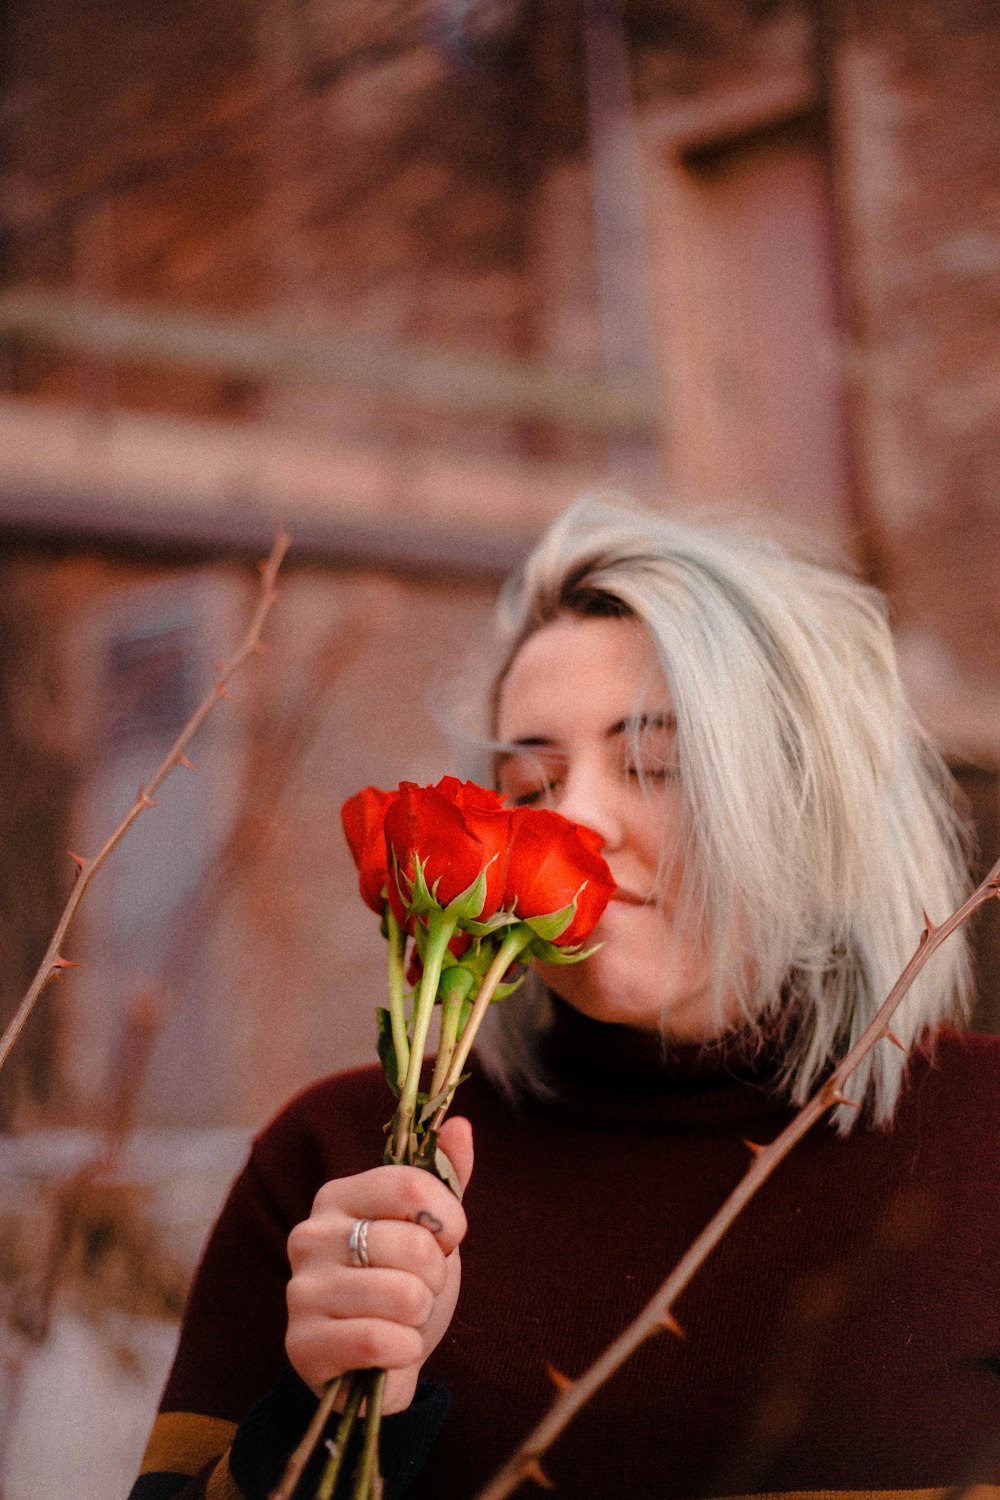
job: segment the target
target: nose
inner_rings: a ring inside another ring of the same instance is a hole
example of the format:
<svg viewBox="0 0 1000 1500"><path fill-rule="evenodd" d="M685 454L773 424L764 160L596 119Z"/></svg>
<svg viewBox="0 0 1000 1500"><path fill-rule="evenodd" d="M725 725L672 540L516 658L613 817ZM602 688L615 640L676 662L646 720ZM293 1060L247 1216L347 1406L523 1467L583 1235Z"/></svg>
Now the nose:
<svg viewBox="0 0 1000 1500"><path fill-rule="evenodd" d="M624 837L625 825L619 789L597 768L583 764L572 764L566 768L555 802L556 810L573 822L583 824L597 832L604 842L604 853L621 848Z"/></svg>

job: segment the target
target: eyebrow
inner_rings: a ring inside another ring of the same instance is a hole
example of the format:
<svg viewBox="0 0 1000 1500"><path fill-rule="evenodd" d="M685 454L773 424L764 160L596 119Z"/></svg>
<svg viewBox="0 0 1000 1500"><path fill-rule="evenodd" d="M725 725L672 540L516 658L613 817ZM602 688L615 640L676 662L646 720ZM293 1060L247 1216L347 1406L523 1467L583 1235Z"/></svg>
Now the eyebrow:
<svg viewBox="0 0 1000 1500"><path fill-rule="evenodd" d="M611 738L625 733L638 732L648 729L674 730L676 726L676 720L674 714L643 714L637 716L624 718L616 722L607 732L605 738Z"/></svg>
<svg viewBox="0 0 1000 1500"><path fill-rule="evenodd" d="M676 720L674 714L641 714L620 719L608 728L604 736L607 741L629 733L638 733L648 729L658 729L668 731L676 729ZM498 752L495 763L498 769L520 751L528 749L552 749L556 747L556 742L543 736L527 736L507 742L510 748Z"/></svg>

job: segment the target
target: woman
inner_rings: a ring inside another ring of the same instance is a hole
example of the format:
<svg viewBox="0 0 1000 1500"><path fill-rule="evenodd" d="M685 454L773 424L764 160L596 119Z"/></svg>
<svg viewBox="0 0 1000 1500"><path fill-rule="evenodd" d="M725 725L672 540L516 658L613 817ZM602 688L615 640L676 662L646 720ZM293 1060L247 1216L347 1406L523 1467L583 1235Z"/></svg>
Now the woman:
<svg viewBox="0 0 1000 1500"><path fill-rule="evenodd" d="M392 1497L471 1497L544 1411L552 1394L547 1365L574 1376L623 1328L746 1170L747 1143L773 1139L863 1028L917 943L924 909L940 918L960 902L966 877L945 775L905 708L880 601L867 589L737 532L688 527L608 503L583 502L550 528L505 598L506 657L495 682L491 747L497 784L515 803L545 803L598 831L619 890L594 933L603 946L583 964L540 972L502 1006L442 1140L467 1191L462 1205L426 1172L369 1165L388 1101L375 1069L321 1082L294 1101L258 1139L206 1252L135 1499L268 1494L328 1379L349 1367L389 1368L384 1464ZM934 956L892 1024L903 1049L881 1041L848 1086L856 1103L802 1142L753 1202L684 1295L677 1310L689 1336L648 1342L561 1438L544 1463L561 1494L596 1499L939 1490L971 1480L1000 1484L1000 1192L1000 1058L996 1041L940 1029L967 1001L967 963L961 935Z"/></svg>

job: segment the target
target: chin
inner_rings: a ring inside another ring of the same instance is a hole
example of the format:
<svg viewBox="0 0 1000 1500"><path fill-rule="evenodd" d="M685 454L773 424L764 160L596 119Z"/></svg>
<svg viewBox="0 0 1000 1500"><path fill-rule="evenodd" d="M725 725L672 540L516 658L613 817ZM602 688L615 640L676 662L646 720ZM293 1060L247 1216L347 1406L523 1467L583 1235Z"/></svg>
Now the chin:
<svg viewBox="0 0 1000 1500"><path fill-rule="evenodd" d="M637 1030L661 1031L664 1018L664 1008L662 1000L658 998L655 1003L647 997L640 997L632 986L626 985L609 990L593 981L593 976L578 975L565 967L538 964L538 971L545 984L556 994L583 1015L600 1022L629 1026Z"/></svg>
<svg viewBox="0 0 1000 1500"><path fill-rule="evenodd" d="M662 971L658 971L654 981L643 983L634 973L626 978L607 975L607 983L599 968L588 973L565 967L538 964L538 971L545 984L578 1012L596 1021L630 1027L636 1030L654 1032L678 1041L704 1041L717 1034L720 1029L713 1017L706 984L700 981L671 992L662 983Z"/></svg>

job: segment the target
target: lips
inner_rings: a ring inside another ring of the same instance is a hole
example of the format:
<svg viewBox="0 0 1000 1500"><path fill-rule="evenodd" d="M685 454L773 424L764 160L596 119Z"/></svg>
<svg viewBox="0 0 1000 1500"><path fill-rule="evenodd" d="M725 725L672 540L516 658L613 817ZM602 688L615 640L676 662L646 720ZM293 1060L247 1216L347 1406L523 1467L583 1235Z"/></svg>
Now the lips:
<svg viewBox="0 0 1000 1500"><path fill-rule="evenodd" d="M611 897L611 903L620 903L632 906L643 907L652 904L653 898L649 896L645 896L619 885Z"/></svg>

